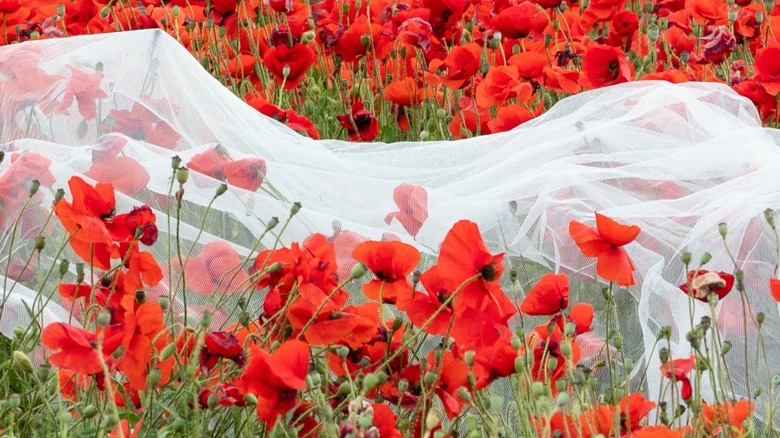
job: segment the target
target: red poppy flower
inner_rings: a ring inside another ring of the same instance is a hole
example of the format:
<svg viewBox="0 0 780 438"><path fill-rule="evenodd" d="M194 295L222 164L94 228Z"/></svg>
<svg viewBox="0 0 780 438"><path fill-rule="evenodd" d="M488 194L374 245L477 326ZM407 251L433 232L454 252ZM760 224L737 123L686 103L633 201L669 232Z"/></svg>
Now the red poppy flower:
<svg viewBox="0 0 780 438"><path fill-rule="evenodd" d="M342 127L346 129L350 140L353 141L361 141L368 142L374 140L379 133L379 126L378 121L374 115L369 111L365 109L362 102L356 102L352 105L350 114L338 115L337 119Z"/></svg>
<svg viewBox="0 0 780 438"><path fill-rule="evenodd" d="M105 221L113 217L115 210L114 188L111 184L99 183L92 187L79 177L74 177L69 180L69 185L73 199L72 204L64 199L56 204L55 212L67 232L73 235L69 241L74 251L87 262L91 262L99 269L108 270L110 266L112 238L107 228Z"/></svg>
<svg viewBox="0 0 780 438"><path fill-rule="evenodd" d="M540 101L535 111L524 106L511 104L500 107L494 120L487 122L491 133L496 133L508 131L536 117L542 113L543 109L543 102Z"/></svg>
<svg viewBox="0 0 780 438"><path fill-rule="evenodd" d="M409 234L414 238L428 217L427 205L428 197L427 191L422 186L406 183L402 183L393 190L393 199L400 210L395 212L389 213L385 218L385 223L390 224L394 218L398 220Z"/></svg>
<svg viewBox="0 0 780 438"><path fill-rule="evenodd" d="M515 308L506 296L500 286L500 278L504 270L503 264L504 254L490 254L475 223L467 220L463 220L456 223L447 234L441 246L437 265L441 276L445 279L446 288L453 291L460 289L455 300L455 309L469 307L476 310L483 309L486 301L495 305L497 316L504 321L516 312Z"/></svg>
<svg viewBox="0 0 780 438"><path fill-rule="evenodd" d="M367 302L360 306L349 306L341 310L340 306L332 300L328 300L325 293L312 284L304 284L299 287L299 295L289 307L287 313L289 322L298 332L308 325L306 331L297 336L303 336L310 345L323 346L334 344L345 344L350 347L357 348L369 341L377 334L379 325L378 317L379 311L377 302ZM365 314L375 316L368 319Z"/></svg>
<svg viewBox="0 0 780 438"><path fill-rule="evenodd" d="M544 275L530 291L523 301L521 305L520 311L528 315L536 316L541 315L552 315L557 313L564 309L568 306L569 292L569 285L568 276L561 274L557 275L552 273L549 273Z"/></svg>
<svg viewBox="0 0 780 438"><path fill-rule="evenodd" d="M619 403L621 422L621 435L625 434L629 431L633 432L641 428L639 424L656 406L655 402L645 399L642 393L633 393L621 399Z"/></svg>
<svg viewBox="0 0 780 438"><path fill-rule="evenodd" d="M291 47L283 44L278 46L270 48L263 57L263 61L266 68L274 77L279 84L284 83L284 89L290 90L296 87L310 67L314 63L315 57L311 50L306 45L300 44L296 44Z"/></svg>
<svg viewBox="0 0 780 438"><path fill-rule="evenodd" d="M93 332L63 323L53 323L46 326L41 335L41 342L46 348L56 351L49 355L48 359L51 364L74 372L81 375L95 374L103 371L98 354L102 354L97 350L98 344L97 335ZM122 332L117 337L114 330L110 336L108 331L103 341L102 352L104 361L109 362L111 353L116 350L120 344Z"/></svg>
<svg viewBox="0 0 780 438"><path fill-rule="evenodd" d="M705 270L693 270L688 273L688 282L679 286L680 289L687 294L690 294L688 287L689 282L692 288L692 296L696 299L707 303L709 294L716 294L719 299L723 299L732 289L735 279L733 275L723 272L712 272Z"/></svg>
<svg viewBox="0 0 780 438"><path fill-rule="evenodd" d="M647 426L632 433L631 436L634 438L684 438L684 431L680 429L672 430L662 424L657 426Z"/></svg>
<svg viewBox="0 0 780 438"><path fill-rule="evenodd" d="M543 72L543 83L546 88L561 93L578 94L581 90L581 86L579 83L581 72L574 70L570 70L556 66L544 67Z"/></svg>
<svg viewBox="0 0 780 438"><path fill-rule="evenodd" d="M372 424L377 429L379 437L398 438L402 438L403 436L399 429L397 429L395 425L397 421L392 409L388 405L381 403L372 403L373 417Z"/></svg>
<svg viewBox="0 0 780 438"><path fill-rule="evenodd" d="M248 276L243 269L239 270L235 269L241 264L241 258L234 248L227 242L220 240L207 243L195 257L190 259L185 264L185 275L187 287L194 292L204 294L233 294L249 288L251 286L247 282ZM178 267L178 262L172 264Z"/></svg>
<svg viewBox="0 0 780 438"><path fill-rule="evenodd" d="M772 278L771 277L769 287L770 285L770 291L773 298L779 303L780 303L780 279L776 278Z"/></svg>
<svg viewBox="0 0 780 438"><path fill-rule="evenodd" d="M21 0L0 0L0 13L5 14L12 14L19 10L21 6Z"/></svg>
<svg viewBox="0 0 780 438"><path fill-rule="evenodd" d="M665 377L670 379L674 382L682 382L681 393L682 399L687 400L692 396L692 387L688 375L694 368L696 361L696 356L691 354L690 358L670 360L661 365L661 372Z"/></svg>
<svg viewBox="0 0 780 438"><path fill-rule="evenodd" d="M133 196L138 195L146 186L150 180L150 176L144 167L133 158L126 156L114 156L94 161L92 166L84 175L97 181L103 183L110 183L120 192Z"/></svg>
<svg viewBox="0 0 780 438"><path fill-rule="evenodd" d="M437 70L444 70L444 74L441 78L441 82L447 87L454 90L459 88L475 74L479 71L480 62L480 56L482 52L482 46L474 42L470 42L464 45L455 46L443 60L435 59L429 64L431 73Z"/></svg>
<svg viewBox="0 0 780 438"><path fill-rule="evenodd" d="M247 158L223 164L222 171L226 178L228 183L237 187L245 189L254 192L260 187L264 179L267 170L266 161L260 158Z"/></svg>
<svg viewBox="0 0 780 438"><path fill-rule="evenodd" d="M513 65L507 66L497 66L491 67L484 79L478 84L476 92L476 101L478 106L482 108L487 108L497 103L505 101L512 98L517 98L521 103L526 101L533 95L533 88L530 83L521 81L519 76L519 72L517 67Z"/></svg>
<svg viewBox="0 0 780 438"><path fill-rule="evenodd" d="M272 353L257 347L252 349L248 362L242 374L236 381L236 386L243 394L252 394L258 397L257 410L258 418L266 423L267 429L271 429L275 423L278 416L283 415L295 407L298 402L297 398L298 392L303 390L307 387L305 379L308 369L310 353L308 345L304 342L296 340L291 340L283 343Z"/></svg>
<svg viewBox="0 0 780 438"><path fill-rule="evenodd" d="M263 114L272 118L284 124L294 130L305 132L311 139L319 139L320 135L316 127L310 119L297 113L293 109L284 110L270 103L261 97L249 93L245 98L247 104L248 104Z"/></svg>
<svg viewBox="0 0 780 438"><path fill-rule="evenodd" d="M167 345L169 338L163 334L165 328L162 309L157 303L147 302L138 304L132 295L126 295L122 300L122 306L124 310L124 317L125 329L122 341L124 352L118 365L119 370L128 376L131 387L137 390L145 390L148 367L155 350L159 352ZM174 358L170 357L165 363L158 361L157 366L164 374L158 386L166 383L170 375Z"/></svg>
<svg viewBox="0 0 780 438"><path fill-rule="evenodd" d="M385 100L401 106L410 106L419 104L422 100L424 96L424 90L418 86L416 81L411 78L406 78L406 79L394 81L386 85L383 92L383 96Z"/></svg>
<svg viewBox="0 0 780 438"><path fill-rule="evenodd" d="M187 168L191 170L211 177L220 180L225 180L224 166L231 161L227 154L226 150L220 145L210 147L204 152L194 155L191 160L187 163Z"/></svg>
<svg viewBox="0 0 780 438"><path fill-rule="evenodd" d="M776 46L773 46L759 49L756 53L755 61L756 79L763 86L767 93L773 96L780 94L780 47Z"/></svg>
<svg viewBox="0 0 780 438"><path fill-rule="evenodd" d="M599 276L608 281L613 281L620 285L629 286L634 285L633 271L636 269L623 246L634 240L639 235L640 227L622 225L607 217L596 212L596 228L589 227L577 221L571 221L569 225L569 234L585 256L597 258L596 270Z"/></svg>
<svg viewBox="0 0 780 438"><path fill-rule="evenodd" d="M439 310L451 295L452 290L448 290L444 285L445 281L439 273L439 268L435 265L420 275L420 281L428 293L418 292L405 298L401 296L397 303L399 309L406 312L409 319L414 325L428 334L444 336L454 315L452 302L443 309Z"/></svg>
<svg viewBox="0 0 780 438"><path fill-rule="evenodd" d="M744 422L752 417L755 405L748 400L741 400L735 403L731 402L726 402L710 405L706 403L702 403L700 417L705 426L714 436L719 434L718 430L720 426L713 430L716 426L727 425L730 429L730 433L736 436L742 436L746 431L744 426Z"/></svg>
<svg viewBox="0 0 780 438"><path fill-rule="evenodd" d="M583 85L589 88L598 88L630 81L632 74L631 68L622 50L611 46L594 46L587 50L583 58L583 72L582 81Z"/></svg>
<svg viewBox="0 0 780 438"><path fill-rule="evenodd" d="M69 66L68 67L71 71L71 76L66 82L66 88L62 96L62 100L58 102L57 109L66 114L74 99L76 100L79 112L82 117L87 120L91 120L95 119L97 110L97 100L102 99L107 97L106 92L100 88L100 84L104 76L102 73L88 73Z"/></svg>
<svg viewBox="0 0 780 438"><path fill-rule="evenodd" d="M443 353L440 366L434 358L433 350L429 353L428 362L429 369L440 369L435 386L435 392L439 397L441 401L448 418L452 419L459 414L466 402L459 397L458 392L460 387L466 387L468 383L469 368L466 363L456 357L451 351L445 350Z"/></svg>
<svg viewBox="0 0 780 438"><path fill-rule="evenodd" d="M240 367L244 366L245 358L242 344L234 334L226 332L210 332L205 335L203 348L201 350L199 358L199 363L201 370L204 374L208 374L217 364L220 359L227 359L233 361Z"/></svg>
<svg viewBox="0 0 780 438"><path fill-rule="evenodd" d="M512 38L510 39L524 38L533 32L541 32L546 28L549 22L544 11L539 8L533 3L529 1L525 1L519 5L505 8L492 18L492 24L495 29L500 32L504 38Z"/></svg>
<svg viewBox="0 0 780 438"><path fill-rule="evenodd" d="M412 295L412 285L408 277L420 261L420 252L412 246L401 242L390 241L384 242L368 241L358 245L352 254L353 258L366 264L367 268L377 277L363 286L363 290L366 296L371 299L393 304L401 297Z"/></svg>

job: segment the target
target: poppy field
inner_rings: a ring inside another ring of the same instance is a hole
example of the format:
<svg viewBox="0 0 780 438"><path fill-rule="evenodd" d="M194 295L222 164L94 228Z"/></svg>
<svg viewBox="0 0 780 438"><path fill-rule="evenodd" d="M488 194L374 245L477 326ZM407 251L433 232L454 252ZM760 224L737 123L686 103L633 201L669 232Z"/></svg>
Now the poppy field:
<svg viewBox="0 0 780 438"><path fill-rule="evenodd" d="M171 158L168 193L145 193L150 174L116 147L94 152L90 169L58 188L47 157L9 147L1 153L2 223L2 319L11 289L26 286L44 306L27 308L32 323L0 338L0 436L195 437L538 437L776 437L778 375L762 375L762 387L750 387L750 368L737 377L726 361L737 355L768 363L766 351L750 342L762 336L763 312L752 312L749 286L760 281L769 299L780 303L780 275L776 261L774 278L749 279L726 244L727 223L717 229L733 269L726 272L709 267L713 255L685 253L670 262L688 274L674 290L686 298L691 330L684 334L659 326L650 356L659 360L659 367L629 349L637 316L620 312L627 289L638 286L636 262L627 252L644 230L596 211L587 221L569 220L566 237L595 268L585 273L550 269L490 249L477 222L461 219L450 226L433 252L411 244L428 219L428 192L418 184L402 183L391 193L398 210L387 213L384 223L399 225L407 234L345 245L347 234L334 224L333 236L317 233L289 245L260 246L261 237L281 235L306 206L292 201L288 216L268 218L248 255L238 253L228 238L197 242L209 223L212 203L230 190L275 190L265 178L269 164L262 158L231 158L218 143L186 159ZM310 138L366 142L453 140L508 131L540 115L566 96L631 81L721 81L754 104L765 126L777 126L780 81L780 9L773 1L729 0L393 0L138 0L0 0L4 46L36 40L157 28L174 37L212 75L255 110ZM128 132L132 138L174 151L181 138L158 114L138 115L143 105L101 113L106 93L102 72L71 67L67 80L10 57L0 68L0 88L14 81L28 92L63 81L64 89L51 113L77 112L86 123L77 130ZM725 298L738 296L742 342L724 337L720 312ZM189 198L205 177L217 183L213 198L201 207ZM768 245L780 246L774 210L767 209L762 219ZM68 309L68 320L43 324L42 310L51 301ZM179 224L184 214L195 214L196 237L181 238ZM683 338L690 355L671 355L671 339ZM128 208L119 199L125 194L146 200ZM0 111L28 101L0 98ZM647 373L661 374L661 387L649 387ZM64 236L62 242L46 237L55 228ZM213 297L208 307L188 297ZM736 379L747 383L747 390L734 391ZM50 266L40 261L53 250Z"/></svg>

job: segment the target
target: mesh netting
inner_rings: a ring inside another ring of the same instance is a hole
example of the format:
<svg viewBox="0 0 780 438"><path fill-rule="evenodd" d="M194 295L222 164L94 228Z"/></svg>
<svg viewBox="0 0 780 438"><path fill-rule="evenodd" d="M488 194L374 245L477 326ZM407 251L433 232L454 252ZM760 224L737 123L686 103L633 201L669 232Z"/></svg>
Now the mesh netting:
<svg viewBox="0 0 780 438"><path fill-rule="evenodd" d="M728 222L727 243L744 274L750 306L746 323L740 294L732 293L718 305L717 326L738 352L744 351L744 328L748 328L748 364L741 353L727 356L735 397L746 397L745 367L749 366L753 389L780 370L780 314L768 290L768 278L775 274L776 250L763 218L764 208L780 206L780 154L777 131L763 127L752 104L721 84L640 82L588 92L565 99L542 116L509 132L450 142L360 143L308 139L249 107L208 74L191 55L164 32L144 31L52 40L0 47L0 145L7 155L0 178L4 234L0 254L15 264L28 258L35 235L46 235L47 245L30 276L18 266L7 271L6 291L14 285L0 328L4 334L26 323L23 301L30 307L35 293L23 286L41 285L52 262L62 258L76 259L68 248L58 255L64 229L48 216L56 188L65 188L73 175L113 182L119 191L118 211L126 211L142 203L154 208L161 237L151 250L164 267L174 256L169 230L178 220L171 218L172 156L177 155L193 169L180 216L181 246L195 270L188 280L187 308L214 310L216 326L234 319L228 285L218 294L210 293L221 274L257 249L291 244L317 232L330 236L336 246L342 275L349 271L351 248L364 239L399 239L419 247L429 265L448 229L460 218L477 222L491 250L508 252L508 263L519 272L521 290L527 290L544 271L553 270L572 276L572 300L593 302L597 318L591 338L596 346L604 331L600 286L594 282L595 260L583 257L567 233L571 219L593 224L593 211L642 228L639 239L626 247L637 268L637 286L616 292L627 352L649 368L645 387L654 398L661 383L655 344L660 327L673 326L671 357L688 357L691 349L684 335L690 330L689 299L677 288L684 280L681 252L712 253L709 269L734 272L717 230L719 222ZM244 169L233 175L210 174L208 164L217 160L245 163L251 171L265 172L265 180L256 192L235 184ZM11 227L27 193L25 181L40 179L42 188L25 211L12 240ZM257 242L271 216L285 220L295 200L304 207L280 235L280 226ZM70 306L56 298L46 304L47 320L70 319ZM148 293L166 295L179 274L164 268L165 279ZM752 315L760 311L767 315L761 334L768 361L758 355L759 334ZM214 201L201 228L203 216L223 178L229 182L228 192ZM697 303L695 320L710 313L706 303ZM398 219L411 215L424 220L420 228Z"/></svg>

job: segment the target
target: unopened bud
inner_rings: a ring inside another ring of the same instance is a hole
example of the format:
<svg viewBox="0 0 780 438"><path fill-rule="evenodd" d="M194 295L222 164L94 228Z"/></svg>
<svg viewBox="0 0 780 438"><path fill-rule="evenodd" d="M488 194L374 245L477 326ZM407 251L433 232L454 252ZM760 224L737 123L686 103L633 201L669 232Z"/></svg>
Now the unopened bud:
<svg viewBox="0 0 780 438"><path fill-rule="evenodd" d="M160 371L156 369L151 369L153 370L150 370L147 376L147 386L151 388L156 388L159 383L161 379L162 376Z"/></svg>
<svg viewBox="0 0 780 438"><path fill-rule="evenodd" d="M97 317L97 325L100 327L104 327L108 326L111 322L112 317L111 313L107 310L106 309L102 309L99 313Z"/></svg>
<svg viewBox="0 0 780 438"><path fill-rule="evenodd" d="M353 279L358 279L362 277L366 274L367 270L367 269L366 265L360 262L357 262L352 268L350 272L350 278Z"/></svg>
<svg viewBox="0 0 780 438"><path fill-rule="evenodd" d="M180 185L184 185L188 180L189 176L189 170L185 167L177 169L176 174L177 181Z"/></svg>
<svg viewBox="0 0 780 438"><path fill-rule="evenodd" d="M223 183L219 185L216 190L215 197L218 197L222 195L226 192L228 188L227 184Z"/></svg>
<svg viewBox="0 0 780 438"><path fill-rule="evenodd" d="M31 181L28 184L28 193L30 197L34 196L38 191L40 187L40 182L36 179Z"/></svg>
<svg viewBox="0 0 780 438"><path fill-rule="evenodd" d="M728 229L727 224L725 223L720 223L718 226L719 233L721 236L722 237L726 237Z"/></svg>
<svg viewBox="0 0 780 438"><path fill-rule="evenodd" d="M32 363L28 356L22 351L15 350L12 354L12 366L18 370L24 373L32 373L33 369Z"/></svg>
<svg viewBox="0 0 780 438"><path fill-rule="evenodd" d="M702 266L706 264L710 261L712 257L710 253L706 252L705 252L702 256L700 260L700 265L702 265Z"/></svg>
<svg viewBox="0 0 780 438"><path fill-rule="evenodd" d="M429 371L430 372L426 372L423 379L423 383L428 386L431 386L435 384L438 378L436 373Z"/></svg>

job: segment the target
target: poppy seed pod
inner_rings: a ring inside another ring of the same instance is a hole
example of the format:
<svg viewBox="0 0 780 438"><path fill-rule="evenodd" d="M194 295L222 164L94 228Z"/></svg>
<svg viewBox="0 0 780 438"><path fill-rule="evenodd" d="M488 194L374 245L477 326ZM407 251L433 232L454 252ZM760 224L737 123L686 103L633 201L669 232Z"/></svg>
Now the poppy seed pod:
<svg viewBox="0 0 780 438"><path fill-rule="evenodd" d="M189 174L189 170L185 167L177 169L176 175L177 181L180 185L184 185L188 180Z"/></svg>
<svg viewBox="0 0 780 438"><path fill-rule="evenodd" d="M68 273L69 269L69 264L70 264L68 260L63 259L60 263L59 269L60 279L61 279Z"/></svg>

